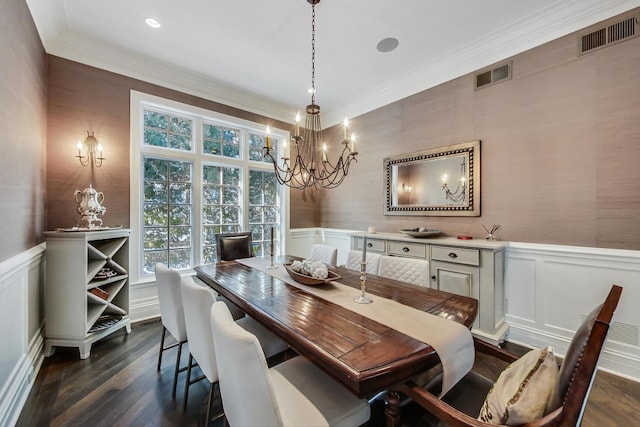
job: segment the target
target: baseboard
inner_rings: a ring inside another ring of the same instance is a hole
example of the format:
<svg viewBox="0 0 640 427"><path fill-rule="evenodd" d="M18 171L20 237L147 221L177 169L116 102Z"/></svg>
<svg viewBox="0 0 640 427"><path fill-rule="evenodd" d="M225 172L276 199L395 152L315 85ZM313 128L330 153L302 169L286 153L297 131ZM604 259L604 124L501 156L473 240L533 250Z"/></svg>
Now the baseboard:
<svg viewBox="0 0 640 427"><path fill-rule="evenodd" d="M158 299L156 282L154 281L134 284L130 285L130 317L132 322L137 322L160 316L160 308Z"/></svg>

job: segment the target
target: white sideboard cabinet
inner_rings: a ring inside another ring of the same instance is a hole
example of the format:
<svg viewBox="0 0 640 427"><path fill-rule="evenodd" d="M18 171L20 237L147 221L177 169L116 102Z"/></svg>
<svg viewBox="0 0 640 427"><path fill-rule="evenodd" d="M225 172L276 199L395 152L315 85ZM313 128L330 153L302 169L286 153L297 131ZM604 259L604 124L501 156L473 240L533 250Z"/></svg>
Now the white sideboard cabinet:
<svg viewBox="0 0 640 427"><path fill-rule="evenodd" d="M495 344L503 342L508 331L508 325L505 321L504 264L506 242L500 242L475 239L465 240L449 237L416 238L394 233L367 234L367 250L383 255L424 259L429 261L430 279L424 286L478 299L478 313L472 329L473 336ZM365 234L351 234L351 249L362 250Z"/></svg>
<svg viewBox="0 0 640 427"><path fill-rule="evenodd" d="M121 229L95 231L58 231L45 233L46 238L45 331L45 356L51 356L57 347L77 347L82 359L88 359L93 343L124 327L127 334L131 331L129 312L129 230Z"/></svg>

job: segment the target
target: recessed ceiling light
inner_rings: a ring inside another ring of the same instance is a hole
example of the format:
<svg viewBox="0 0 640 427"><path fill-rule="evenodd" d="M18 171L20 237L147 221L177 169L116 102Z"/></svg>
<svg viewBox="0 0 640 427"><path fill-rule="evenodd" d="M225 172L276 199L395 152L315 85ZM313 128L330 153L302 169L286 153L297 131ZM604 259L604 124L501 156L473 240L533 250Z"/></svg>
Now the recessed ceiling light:
<svg viewBox="0 0 640 427"><path fill-rule="evenodd" d="M391 37L387 38L385 38L379 41L377 45L377 50L384 53L392 51L398 47L399 43L398 39Z"/></svg>
<svg viewBox="0 0 640 427"><path fill-rule="evenodd" d="M160 28L161 25L160 25L159 21L154 18L149 17L145 19L145 23L150 27L155 28Z"/></svg>

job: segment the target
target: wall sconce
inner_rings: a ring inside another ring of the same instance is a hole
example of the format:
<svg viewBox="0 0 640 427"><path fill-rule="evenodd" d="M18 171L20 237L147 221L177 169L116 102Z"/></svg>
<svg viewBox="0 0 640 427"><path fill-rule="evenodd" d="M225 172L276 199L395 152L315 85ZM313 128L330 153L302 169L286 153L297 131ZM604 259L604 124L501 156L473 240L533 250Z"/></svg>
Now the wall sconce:
<svg viewBox="0 0 640 427"><path fill-rule="evenodd" d="M78 153L76 156L79 160L82 166L86 166L90 165L97 167L101 167L102 163L105 159L103 156L103 147L94 136L94 133L87 131L87 136L84 141L78 141L77 146Z"/></svg>
<svg viewBox="0 0 640 427"><path fill-rule="evenodd" d="M402 190L405 192L411 192L412 188L410 185L403 183L402 186Z"/></svg>

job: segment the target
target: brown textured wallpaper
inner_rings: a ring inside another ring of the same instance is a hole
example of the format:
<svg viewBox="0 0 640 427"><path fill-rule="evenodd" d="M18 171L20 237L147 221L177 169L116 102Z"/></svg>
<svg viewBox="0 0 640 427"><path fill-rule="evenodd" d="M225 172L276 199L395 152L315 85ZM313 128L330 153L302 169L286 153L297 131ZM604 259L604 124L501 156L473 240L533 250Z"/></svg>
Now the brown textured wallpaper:
<svg viewBox="0 0 640 427"><path fill-rule="evenodd" d="M363 230L374 224L380 231L395 232L402 228L422 226L441 229L448 235L468 234L481 238L486 234L481 225L502 224L497 236L500 240L640 250L640 37L577 57L577 37L575 33L513 57L513 79L474 91L473 75L467 75L353 119L351 124L359 136L359 161L340 188L323 192L320 197L319 226ZM383 215L383 158L477 139L481 140L481 217L395 217Z"/></svg>
<svg viewBox="0 0 640 427"><path fill-rule="evenodd" d="M47 229L74 226L79 218L73 196L76 189L84 189L90 184L105 194L106 213L102 218L106 226L118 225L129 226L129 216L130 178L129 174L130 140L130 91L135 90L166 98L260 123L268 123L267 118L241 110L158 86L53 56L49 56L48 150L47 197ZM106 159L100 168L83 167L74 156L76 141L86 136L87 129L94 131L95 136L104 146ZM301 220L295 226L309 226L306 211L310 208L305 204L293 203L294 206L301 206L306 214L293 216ZM277 126L285 128L291 125L268 119Z"/></svg>
<svg viewBox="0 0 640 427"><path fill-rule="evenodd" d="M0 158L0 237L0 261L20 253L42 242L45 217L45 181L46 115L46 56L26 3L21 0L10 0L3 3L0 15L0 116L0 144L2 148Z"/></svg>
<svg viewBox="0 0 640 427"><path fill-rule="evenodd" d="M339 188L318 193L293 191L291 199L291 224L293 228L316 226L362 230L373 224L380 230L393 232L401 228L423 226L442 229L447 235L468 234L482 238L484 231L481 225L502 224L498 236L501 240L613 248L640 249L640 146L640 37L578 57L575 33L511 58L513 62L513 79L475 91L472 75L467 75L352 119L352 125L359 137L359 161ZM107 194L105 222L129 225L129 90L133 89L260 122L265 118L157 86L54 57L49 57L49 77L47 186L48 228L73 225L77 219L72 192L91 183ZM475 140L481 139L481 217L389 217L383 215L383 157ZM82 168L72 156L73 144L87 129L94 130L98 139L105 144L108 159L100 170Z"/></svg>

